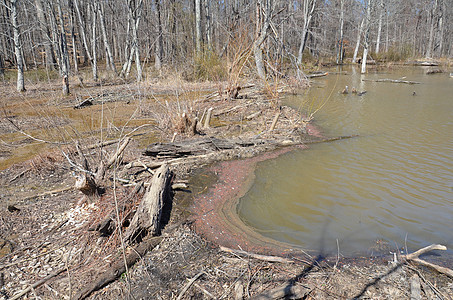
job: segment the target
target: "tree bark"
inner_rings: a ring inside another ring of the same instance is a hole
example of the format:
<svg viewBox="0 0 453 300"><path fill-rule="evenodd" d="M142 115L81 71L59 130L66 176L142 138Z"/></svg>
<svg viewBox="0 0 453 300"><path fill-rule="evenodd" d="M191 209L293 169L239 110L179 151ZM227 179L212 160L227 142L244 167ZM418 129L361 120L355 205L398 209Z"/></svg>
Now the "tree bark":
<svg viewBox="0 0 453 300"><path fill-rule="evenodd" d="M97 38L96 25L97 24L96 19L98 9L98 5L97 1L93 1L90 6L92 11L92 25L91 23L92 29L91 43L92 51L92 68L93 80L96 81L98 80L98 76L97 57L97 51L96 42Z"/></svg>
<svg viewBox="0 0 453 300"><path fill-rule="evenodd" d="M17 84L16 89L20 92L25 92L24 71L24 65L21 46L20 37L19 27L18 23L17 4L17 0L10 0L11 16L11 20L13 28L14 50L16 58L17 70Z"/></svg>
<svg viewBox="0 0 453 300"><path fill-rule="evenodd" d="M262 51L262 46L264 42L267 37L273 11L275 4L272 0L263 0L265 3L264 7L262 7L262 1L257 1L256 9L256 13L257 21L256 19L257 31L257 36L254 42L253 47L255 62L257 69L258 76L262 79L266 81L266 75L263 58ZM264 13L264 21L261 23L262 17L262 10Z"/></svg>

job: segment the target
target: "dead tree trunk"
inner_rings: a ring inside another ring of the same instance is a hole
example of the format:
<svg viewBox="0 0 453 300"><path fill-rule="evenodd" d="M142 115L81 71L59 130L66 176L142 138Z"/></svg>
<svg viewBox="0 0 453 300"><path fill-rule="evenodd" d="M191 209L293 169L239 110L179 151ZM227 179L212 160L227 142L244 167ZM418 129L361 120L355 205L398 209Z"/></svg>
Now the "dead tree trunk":
<svg viewBox="0 0 453 300"><path fill-rule="evenodd" d="M17 0L10 0L11 7L11 20L13 28L13 32L14 46L15 53L17 66L17 91L21 92L25 91L24 74L24 66L22 53L21 48L20 36L18 24L17 4Z"/></svg>
<svg viewBox="0 0 453 300"><path fill-rule="evenodd" d="M358 52L359 46L360 48L361 37L363 29L364 24L365 22L365 18L363 18L360 25L359 30L358 28L357 39L356 44L353 56L352 62L355 63L357 59Z"/></svg>
<svg viewBox="0 0 453 300"><path fill-rule="evenodd" d="M161 13L160 2L159 0L155 0L156 12L157 25L158 33L156 44L155 53L155 66L156 70L160 70L162 65L163 47L163 36L161 17Z"/></svg>
<svg viewBox="0 0 453 300"><path fill-rule="evenodd" d="M303 4L303 17L304 21L299 50L297 59L297 63L300 65L302 63L303 53L304 49L305 49L308 36L308 33L310 24L316 4L316 0L305 0Z"/></svg>
<svg viewBox="0 0 453 300"><path fill-rule="evenodd" d="M169 199L171 191L171 185L172 173L167 165L165 163L157 170L152 179L150 187L147 190L125 234L125 238L130 244L142 238L148 234L155 235L160 234L160 223L163 207L166 201Z"/></svg>
<svg viewBox="0 0 453 300"><path fill-rule="evenodd" d="M47 21L41 0L35 0L38 22L39 20L39 27L41 31L43 42L45 53L45 58L46 68L53 70L55 69L56 62L52 47L51 39Z"/></svg>
<svg viewBox="0 0 453 300"><path fill-rule="evenodd" d="M257 72L259 77L264 80L266 79L266 74L264 66L263 55L263 44L268 34L268 29L269 29L272 16L273 9L276 4L271 0L264 0L265 4L263 8L262 1L257 1L256 12L256 38L253 47L255 62L257 68ZM262 22L263 17L264 17L264 21Z"/></svg>
<svg viewBox="0 0 453 300"><path fill-rule="evenodd" d="M116 72L116 67L115 65L113 56L109 41L108 40L106 28L105 23L105 13L104 4L105 3L101 2L98 7L99 9L99 13L101 29L102 33L103 41L107 55L107 65L115 74Z"/></svg>

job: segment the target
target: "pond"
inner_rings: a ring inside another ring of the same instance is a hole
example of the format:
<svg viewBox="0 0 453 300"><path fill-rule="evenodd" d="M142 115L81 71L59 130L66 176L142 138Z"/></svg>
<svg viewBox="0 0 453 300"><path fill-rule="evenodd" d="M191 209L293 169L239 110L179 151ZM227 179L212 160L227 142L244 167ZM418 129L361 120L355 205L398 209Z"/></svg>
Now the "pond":
<svg viewBox="0 0 453 300"><path fill-rule="evenodd" d="M334 142L312 145L309 149L292 151L277 158L259 163L255 172L256 178L249 191L240 200L237 208L240 219L255 231L267 237L300 247L332 254L338 251L345 256L387 253L406 246L411 251L432 243L447 245L449 249L453 248L453 78L449 78L448 73L426 75L427 69L419 67L403 67L395 70L376 72L360 75L358 69L348 67L335 74L315 80L312 87L305 95L287 99L286 103L310 113L326 101L325 105L314 116L314 125L322 129L325 136L358 135L358 137ZM401 79L421 82L414 85L369 81L384 78ZM340 93L346 85L359 91L368 91L361 96Z"/></svg>

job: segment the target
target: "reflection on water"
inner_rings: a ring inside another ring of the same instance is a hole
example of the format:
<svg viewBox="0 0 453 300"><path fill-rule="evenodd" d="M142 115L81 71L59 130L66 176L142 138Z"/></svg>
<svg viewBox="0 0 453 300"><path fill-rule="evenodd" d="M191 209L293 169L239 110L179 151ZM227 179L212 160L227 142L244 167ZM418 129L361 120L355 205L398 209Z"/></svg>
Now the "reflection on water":
<svg viewBox="0 0 453 300"><path fill-rule="evenodd" d="M363 77L368 79L389 78L396 79L404 77L408 80L423 82L418 85L414 85L361 81L361 76L348 69L348 75L332 75L316 81L313 88L303 97L288 99L290 105L298 107L307 99L325 99L333 88L334 93L322 110L315 115L315 124L326 131L327 136L359 134L358 138L316 145L307 150L292 152L276 159L261 163L256 170L256 180L249 192L242 198L238 206L239 215L244 222L266 236L306 248L337 252L337 240L342 254L349 255L356 253L376 253L376 249L387 245L391 249L407 245L410 251L434 242L453 248L453 82L446 74L425 75L426 68L405 68L396 71L368 74ZM339 93L346 85L368 93L360 97L352 94L344 95Z"/></svg>

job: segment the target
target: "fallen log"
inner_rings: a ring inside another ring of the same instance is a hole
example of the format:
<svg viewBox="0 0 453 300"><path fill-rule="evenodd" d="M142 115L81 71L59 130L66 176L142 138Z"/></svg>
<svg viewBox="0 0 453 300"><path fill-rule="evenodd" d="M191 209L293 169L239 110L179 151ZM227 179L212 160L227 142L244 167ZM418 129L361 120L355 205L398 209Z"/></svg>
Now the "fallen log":
<svg viewBox="0 0 453 300"><path fill-rule="evenodd" d="M84 299L90 296L93 292L97 291L111 283L121 276L130 267L150 250L157 246L161 241L164 237L153 237L144 241L137 247L132 250L126 257L126 263L121 255L114 264L110 268L105 271L100 272L101 276L96 280L85 286L73 299Z"/></svg>
<svg viewBox="0 0 453 300"><path fill-rule="evenodd" d="M380 82L400 83L405 84L421 84L421 82L411 81L402 80L390 79L379 79L375 80L369 79L362 79L362 81Z"/></svg>
<svg viewBox="0 0 453 300"><path fill-rule="evenodd" d="M452 278L453 278L453 270L430 263L423 260L418 257L421 255L427 253L434 250L447 250L447 247L437 244L432 244L432 245L425 247L414 252L406 255L401 256L408 261L412 261L417 263L431 268L435 270L440 273L444 274Z"/></svg>
<svg viewBox="0 0 453 300"><path fill-rule="evenodd" d="M160 234L160 221L164 204L169 199L171 191L171 185L172 173L167 164L163 164L156 172L152 179L151 185L148 187L142 200L138 207L136 212L125 234L125 240L131 243L139 240L148 234L155 235Z"/></svg>
<svg viewBox="0 0 453 300"><path fill-rule="evenodd" d="M313 78L326 76L330 73L321 71L320 72L316 72L309 74L306 75L307 78Z"/></svg>
<svg viewBox="0 0 453 300"><path fill-rule="evenodd" d="M147 156L169 158L173 158L194 155L206 154L206 153L243 147L247 147L264 144L264 140L255 139L247 141L219 139L211 137L175 142L173 143L153 143L142 153Z"/></svg>

